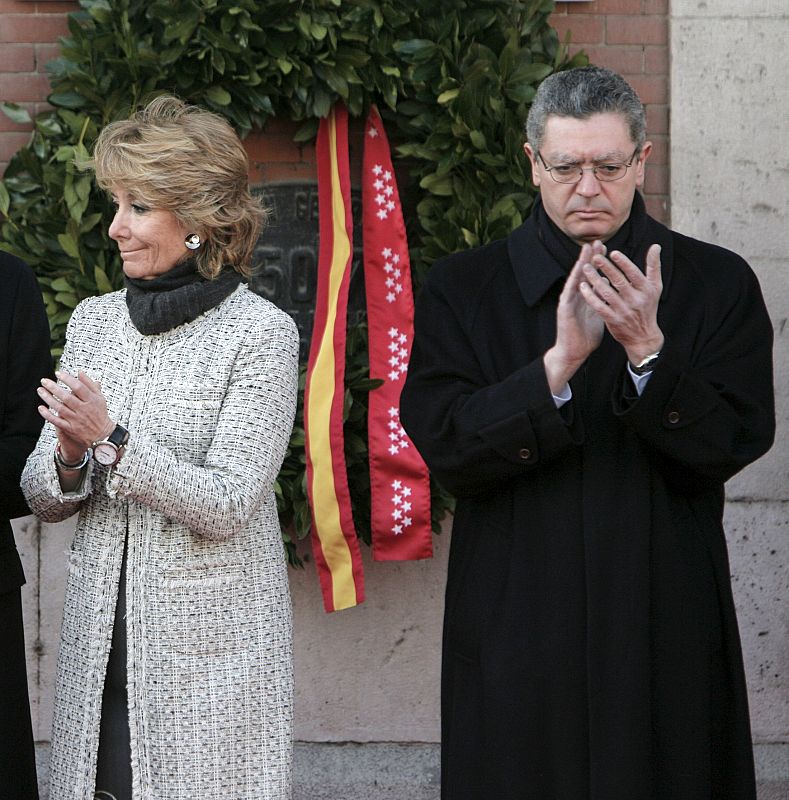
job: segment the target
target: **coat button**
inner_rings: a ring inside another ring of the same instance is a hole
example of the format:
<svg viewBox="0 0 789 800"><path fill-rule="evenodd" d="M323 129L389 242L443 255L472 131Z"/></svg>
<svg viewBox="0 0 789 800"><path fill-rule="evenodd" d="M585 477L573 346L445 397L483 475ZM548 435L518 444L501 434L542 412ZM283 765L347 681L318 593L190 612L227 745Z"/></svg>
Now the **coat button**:
<svg viewBox="0 0 789 800"><path fill-rule="evenodd" d="M669 423L674 424L678 423L680 419L680 414L676 411L670 411L667 416Z"/></svg>
<svg viewBox="0 0 789 800"><path fill-rule="evenodd" d="M527 448L523 448L519 450L519 454L520 458L524 460L528 460L531 456L531 450Z"/></svg>

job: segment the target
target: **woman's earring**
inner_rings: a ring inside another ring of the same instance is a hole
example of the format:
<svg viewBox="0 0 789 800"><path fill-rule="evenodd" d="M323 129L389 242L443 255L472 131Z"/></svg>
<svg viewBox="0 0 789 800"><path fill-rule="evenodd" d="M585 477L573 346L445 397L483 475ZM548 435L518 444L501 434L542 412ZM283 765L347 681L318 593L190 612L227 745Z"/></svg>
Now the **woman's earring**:
<svg viewBox="0 0 789 800"><path fill-rule="evenodd" d="M195 234L189 234L185 239L185 246L190 250L197 250L201 246L201 242L200 238L198 234L194 233Z"/></svg>

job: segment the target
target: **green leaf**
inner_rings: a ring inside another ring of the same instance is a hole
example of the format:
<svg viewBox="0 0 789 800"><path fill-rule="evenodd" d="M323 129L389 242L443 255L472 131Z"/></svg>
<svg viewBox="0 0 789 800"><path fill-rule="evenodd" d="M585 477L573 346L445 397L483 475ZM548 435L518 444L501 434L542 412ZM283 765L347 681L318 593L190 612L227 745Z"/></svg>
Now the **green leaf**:
<svg viewBox="0 0 789 800"><path fill-rule="evenodd" d="M79 301L76 295L72 293L59 293L55 296L55 300L62 305L66 306L67 308L74 309L78 305Z"/></svg>
<svg viewBox="0 0 789 800"><path fill-rule="evenodd" d="M57 240L64 252L72 258L79 259L80 256L77 242L74 237L68 234L58 234Z"/></svg>
<svg viewBox="0 0 789 800"><path fill-rule="evenodd" d="M52 289L56 292L66 292L71 291L72 286L70 282L65 278L61 277L56 279L52 281L50 285Z"/></svg>
<svg viewBox="0 0 789 800"><path fill-rule="evenodd" d="M9 119L18 124L29 124L32 120L27 110L15 103L9 102L0 102L0 109Z"/></svg>
<svg viewBox="0 0 789 800"><path fill-rule="evenodd" d="M217 105L222 106L228 106L232 101L232 95L226 90L219 86L212 86L206 89L205 94L206 98Z"/></svg>
<svg viewBox="0 0 789 800"><path fill-rule="evenodd" d="M104 193L92 190L90 177L74 167L91 151L99 130L161 92L172 92L224 115L241 135L264 126L270 116L295 123L297 143L313 142L321 118L342 98L352 117L362 117L374 102L383 111L403 178L401 192L414 212L409 216L410 259L416 288L437 257L504 236L527 214L534 194L521 148L522 127L540 81L551 72L586 63L585 55L568 56L568 42L561 43L549 23L554 4L549 0L487 0L475 3L415 3L411 0L170 0L80 0L79 9L68 15L68 36L62 40L60 55L47 66L53 109L35 116L31 140L10 158L0 189L0 248L26 258L36 271L44 291L56 354L61 351L66 324L78 299L110 290L122 277L121 263L106 234L112 211ZM364 315L348 332L346 359L346 461L353 513L359 537L370 541L369 474L366 421L370 380ZM302 404L300 400L294 432L276 485L277 504L289 563L300 562L292 543L310 534L311 518L307 496ZM433 482L431 524L435 530L454 502ZM5 102L0 108L22 125L32 122L22 107ZM305 369L299 372L302 396Z"/></svg>
<svg viewBox="0 0 789 800"><path fill-rule="evenodd" d="M442 196L449 196L453 194L453 185L451 176L441 176L434 174L424 176L418 185L432 194Z"/></svg>
<svg viewBox="0 0 789 800"><path fill-rule="evenodd" d="M457 97L460 93L460 89L456 88L442 92L437 98L437 102L442 105L446 105Z"/></svg>
<svg viewBox="0 0 789 800"><path fill-rule="evenodd" d="M82 107L86 102L86 98L81 94L75 91L66 91L62 92L53 92L46 98L51 105L61 107L74 109Z"/></svg>
<svg viewBox="0 0 789 800"><path fill-rule="evenodd" d="M108 293L113 291L113 288L104 270L97 266L94 269L94 277L98 291L102 294Z"/></svg>
<svg viewBox="0 0 789 800"><path fill-rule="evenodd" d="M325 26L320 24L316 22L312 22L310 26L310 33L313 38L321 42L326 36L329 30Z"/></svg>
<svg viewBox="0 0 789 800"><path fill-rule="evenodd" d="M476 130L472 130L469 134L469 138L474 146L479 149L485 149L487 146L486 139L484 135L481 131Z"/></svg>

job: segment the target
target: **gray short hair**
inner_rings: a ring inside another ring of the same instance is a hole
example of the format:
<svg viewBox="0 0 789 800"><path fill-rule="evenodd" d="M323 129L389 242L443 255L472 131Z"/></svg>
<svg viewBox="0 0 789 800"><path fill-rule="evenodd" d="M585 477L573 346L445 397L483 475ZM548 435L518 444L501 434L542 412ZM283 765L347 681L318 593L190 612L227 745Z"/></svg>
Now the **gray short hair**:
<svg viewBox="0 0 789 800"><path fill-rule="evenodd" d="M547 77L540 85L529 112L526 125L527 139L535 151L541 148L547 117L551 115L583 119L599 113L621 113L629 128L631 139L640 150L646 138L646 121L644 108L634 89L618 74L606 68L587 66L555 73Z"/></svg>

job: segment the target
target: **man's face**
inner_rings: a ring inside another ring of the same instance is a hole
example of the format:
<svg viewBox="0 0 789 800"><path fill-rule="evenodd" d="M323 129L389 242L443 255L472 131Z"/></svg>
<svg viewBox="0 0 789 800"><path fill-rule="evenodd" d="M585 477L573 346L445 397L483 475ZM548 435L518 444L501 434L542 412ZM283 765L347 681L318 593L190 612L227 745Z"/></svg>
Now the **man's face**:
<svg viewBox="0 0 789 800"><path fill-rule="evenodd" d="M636 146L630 137L628 126L623 115L616 113L602 113L583 119L551 115L547 118L540 153L543 162L528 143L523 146L532 164L533 183L540 188L543 205L550 218L565 234L578 243L590 242L596 240L606 241L614 235L628 218L636 189L644 184L644 163L651 150L651 143L647 141L621 179L607 182L600 181L590 169L585 170L580 181L574 184L557 183L544 166L570 165L587 168L609 164L629 162Z"/></svg>

